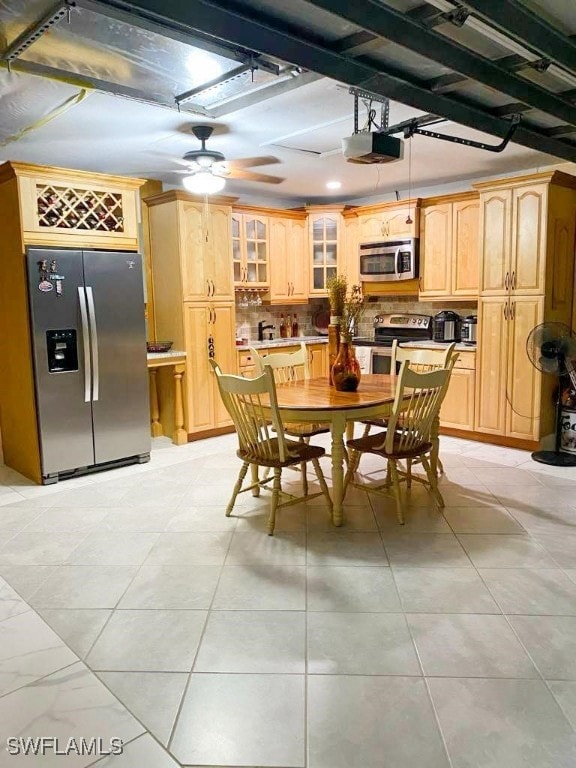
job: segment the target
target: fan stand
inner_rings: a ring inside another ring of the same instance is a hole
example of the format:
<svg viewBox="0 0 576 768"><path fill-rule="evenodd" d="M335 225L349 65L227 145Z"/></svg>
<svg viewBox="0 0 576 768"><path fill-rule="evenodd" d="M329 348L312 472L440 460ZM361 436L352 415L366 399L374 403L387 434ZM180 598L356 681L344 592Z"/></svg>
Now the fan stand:
<svg viewBox="0 0 576 768"><path fill-rule="evenodd" d="M563 360L559 361L562 373L559 379L558 391L556 402L556 424L555 447L555 451L536 451L531 454L533 460L540 463L555 466L572 467L576 466L576 454L567 453L560 450L561 439L562 421L561 413L562 409L561 399L562 381L566 373L566 368Z"/></svg>

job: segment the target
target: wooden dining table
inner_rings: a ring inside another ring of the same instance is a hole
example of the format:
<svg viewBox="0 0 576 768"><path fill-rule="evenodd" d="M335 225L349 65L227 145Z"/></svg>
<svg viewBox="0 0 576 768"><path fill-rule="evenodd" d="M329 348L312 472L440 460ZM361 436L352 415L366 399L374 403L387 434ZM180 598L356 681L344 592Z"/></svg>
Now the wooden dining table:
<svg viewBox="0 0 576 768"><path fill-rule="evenodd" d="M278 405L283 422L330 423L331 434L333 524L339 527L343 522L344 436L347 426L354 422L370 418L385 418L390 416L394 402L398 376L391 374L363 374L357 392L342 392L335 389L326 377L277 384L276 389Z"/></svg>

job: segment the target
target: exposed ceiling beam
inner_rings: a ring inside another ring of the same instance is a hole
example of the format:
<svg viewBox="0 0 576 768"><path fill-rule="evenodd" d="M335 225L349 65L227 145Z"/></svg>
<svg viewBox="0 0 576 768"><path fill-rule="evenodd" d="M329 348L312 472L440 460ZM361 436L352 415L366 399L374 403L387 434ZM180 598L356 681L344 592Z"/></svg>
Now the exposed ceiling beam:
<svg viewBox="0 0 576 768"><path fill-rule="evenodd" d="M471 79L492 88L534 108L553 116L566 123L576 123L576 108L552 93L502 68L498 65L440 34L421 25L404 14L370 0L354 0L354 4L346 0L306 0L311 5L330 12L382 37Z"/></svg>
<svg viewBox="0 0 576 768"><path fill-rule="evenodd" d="M515 0L461 0L462 4L489 23L495 25L509 36L531 47L535 50L576 74L576 42L571 38L549 24L540 17L526 5Z"/></svg>
<svg viewBox="0 0 576 768"><path fill-rule="evenodd" d="M469 105L458 99L434 94L418 83L388 73L380 63L369 64L338 52L325 45L309 40L303 30L298 34L285 28L279 20L222 7L214 0L189 0L185 3L175 0L103 0L98 5L105 9L120 9L127 13L132 23L139 26L143 20L148 25L156 25L156 32L168 28L193 36L199 32L230 44L272 56L349 85L359 86L427 113L437 114L460 124L500 137L505 135L509 127L508 123L495 117L480 106ZM530 127L519 126L515 135L515 142L571 161L576 161L576 147L560 139L547 138L543 133Z"/></svg>
<svg viewBox="0 0 576 768"><path fill-rule="evenodd" d="M382 41L380 37L372 33L363 30L352 34L338 40L334 45L334 49L340 52L344 52L353 55L360 53L364 53L372 47L376 45L382 46Z"/></svg>

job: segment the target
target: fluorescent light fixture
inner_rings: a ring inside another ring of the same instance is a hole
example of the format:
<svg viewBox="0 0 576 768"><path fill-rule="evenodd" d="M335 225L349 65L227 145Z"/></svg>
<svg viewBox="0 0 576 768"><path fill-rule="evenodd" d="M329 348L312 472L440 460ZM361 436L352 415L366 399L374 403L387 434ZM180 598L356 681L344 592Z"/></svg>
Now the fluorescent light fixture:
<svg viewBox="0 0 576 768"><path fill-rule="evenodd" d="M216 176L209 172L205 171L200 171L197 173L183 178L183 186L189 191L196 194L212 194L221 191L225 185L225 179L219 176Z"/></svg>
<svg viewBox="0 0 576 768"><path fill-rule="evenodd" d="M326 184L326 188L332 190L336 190L341 188L342 184L340 181L332 180L334 181L328 181Z"/></svg>
<svg viewBox="0 0 576 768"><path fill-rule="evenodd" d="M187 55L186 62L186 67L191 78L193 87L213 80L214 80L222 74L223 70L222 64L209 53L200 49L194 49Z"/></svg>

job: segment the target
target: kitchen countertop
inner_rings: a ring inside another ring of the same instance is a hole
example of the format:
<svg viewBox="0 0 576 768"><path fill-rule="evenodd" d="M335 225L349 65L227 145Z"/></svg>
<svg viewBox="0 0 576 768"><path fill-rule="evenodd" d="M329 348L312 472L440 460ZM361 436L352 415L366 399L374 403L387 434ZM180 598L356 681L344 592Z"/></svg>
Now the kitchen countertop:
<svg viewBox="0 0 576 768"><path fill-rule="evenodd" d="M159 353L147 353L147 360L150 361L154 360L167 359L173 357L186 357L186 352L177 350L168 350L170 351Z"/></svg>
<svg viewBox="0 0 576 768"><path fill-rule="evenodd" d="M449 342L435 342L431 340L421 340L417 341L408 341L401 344L402 347L411 348L419 348L440 349L449 347ZM463 343L456 343L455 349L458 351L469 352L476 352L476 344L472 345L468 345Z"/></svg>
<svg viewBox="0 0 576 768"><path fill-rule="evenodd" d="M251 347L256 349L263 348L268 348L299 345L302 341L306 344L321 343L328 343L328 336L301 336L303 337L285 338L260 341L252 341L245 345L237 345L236 349L240 351L247 350Z"/></svg>

